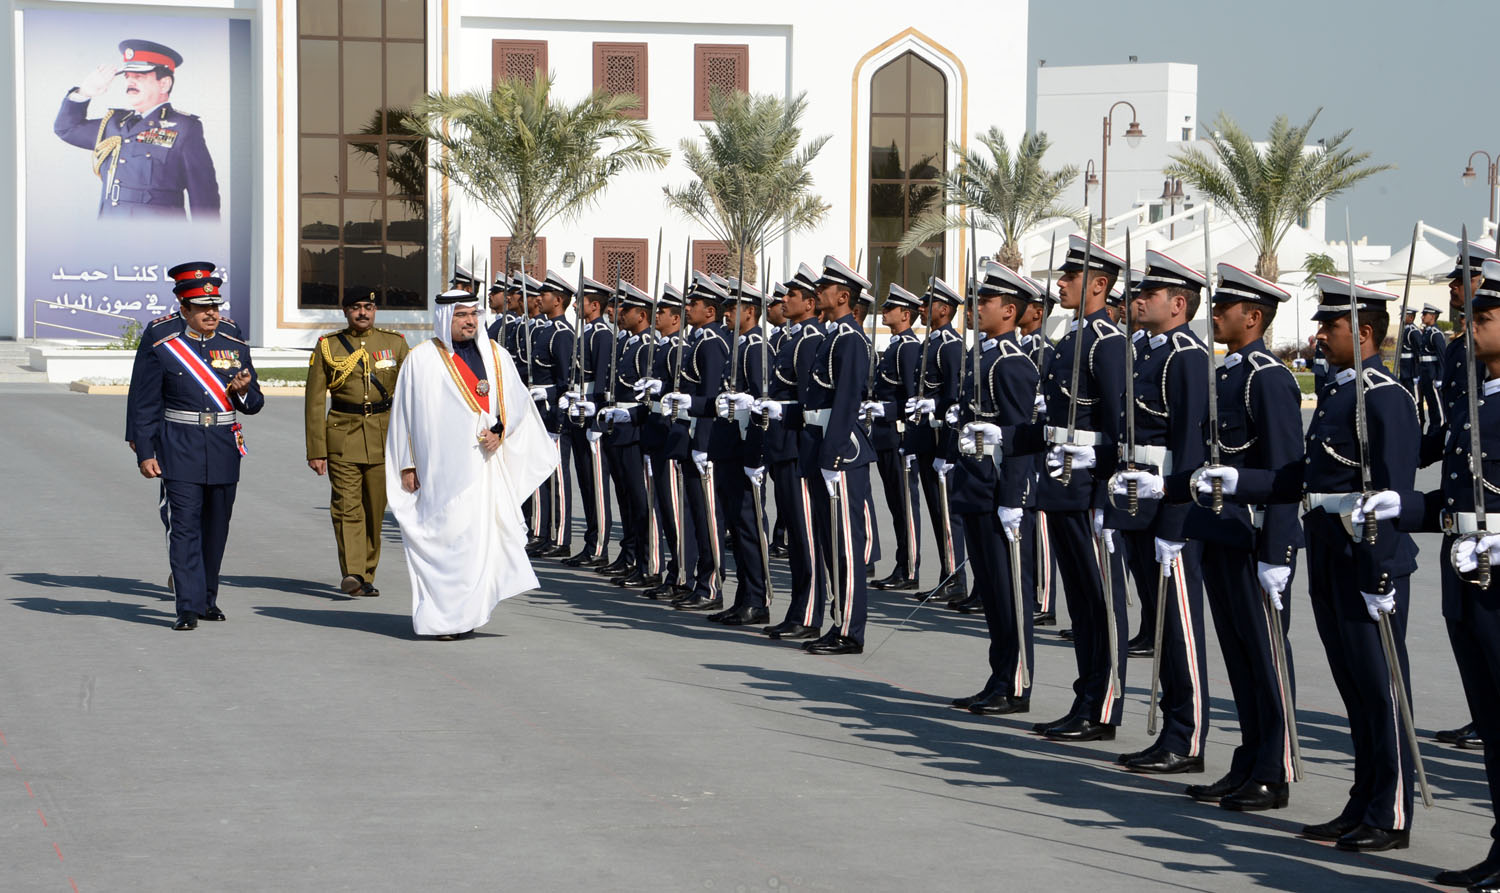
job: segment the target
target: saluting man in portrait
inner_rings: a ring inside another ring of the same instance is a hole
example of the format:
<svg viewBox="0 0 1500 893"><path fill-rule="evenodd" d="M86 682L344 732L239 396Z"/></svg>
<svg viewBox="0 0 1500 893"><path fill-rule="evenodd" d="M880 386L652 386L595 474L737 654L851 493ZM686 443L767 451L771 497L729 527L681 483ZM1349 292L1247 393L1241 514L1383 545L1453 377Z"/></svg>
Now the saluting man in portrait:
<svg viewBox="0 0 1500 893"><path fill-rule="evenodd" d="M121 65L101 65L65 96L54 124L54 131L64 142L92 151L94 172L101 181L100 217L185 216L185 206L191 209L193 220L218 219L221 200L213 162L205 142L201 120L172 108L170 98L183 57L160 43L133 39L120 42ZM103 94L116 76L124 75L128 109L109 109L102 118L87 118L90 100Z"/></svg>

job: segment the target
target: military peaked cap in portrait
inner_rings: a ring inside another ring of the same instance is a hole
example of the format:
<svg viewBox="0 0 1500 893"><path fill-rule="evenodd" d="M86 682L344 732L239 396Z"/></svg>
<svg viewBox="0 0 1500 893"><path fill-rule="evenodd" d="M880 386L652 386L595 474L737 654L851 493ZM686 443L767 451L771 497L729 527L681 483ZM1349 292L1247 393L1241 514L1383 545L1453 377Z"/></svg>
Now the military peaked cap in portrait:
<svg viewBox="0 0 1500 893"><path fill-rule="evenodd" d="M115 74L152 71L158 68L165 68L170 73L175 73L175 69L183 64L183 57L174 50L162 44L147 40L130 39L119 42L118 48L122 55L122 62Z"/></svg>

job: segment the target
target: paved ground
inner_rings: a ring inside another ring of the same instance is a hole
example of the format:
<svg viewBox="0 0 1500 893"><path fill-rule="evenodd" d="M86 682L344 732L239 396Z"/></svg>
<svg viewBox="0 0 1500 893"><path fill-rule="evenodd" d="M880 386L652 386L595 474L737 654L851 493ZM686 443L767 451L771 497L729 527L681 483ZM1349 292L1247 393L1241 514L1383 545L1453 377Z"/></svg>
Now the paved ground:
<svg viewBox="0 0 1500 893"><path fill-rule="evenodd" d="M0 890L407 890L418 889L825 890L1162 889L1394 890L1422 888L1435 868L1470 864L1485 852L1490 821L1478 753L1423 745L1438 806L1419 811L1411 850L1357 858L1293 836L1299 824L1333 817L1352 778L1345 723L1299 588L1295 640L1307 776L1284 811L1240 817L1180 796L1183 780L1134 777L1109 766L1116 752L1143 747L1148 661L1131 661L1126 723L1114 744L1067 746L1037 740L1025 727L1067 710L1071 647L1047 631L1039 634L1034 714L1011 721L981 720L945 706L948 698L977 690L985 672L981 620L927 607L886 642L915 602L879 595L872 606L871 657L822 658L671 611L581 574L542 567L543 590L506 602L479 637L447 644L413 638L400 540L390 530L378 601L340 596L324 486L303 465L300 400L278 398L247 425L250 448L225 565L227 623L174 634L155 487L139 478L120 438L123 399L75 395L55 386L0 385L0 492L6 493L0 573ZM1419 725L1428 732L1467 718L1439 617L1435 575L1420 574L1411 640ZM1216 645L1210 647L1215 726L1205 781L1222 772L1236 729ZM1435 561L1435 541L1423 538L1424 561Z"/></svg>

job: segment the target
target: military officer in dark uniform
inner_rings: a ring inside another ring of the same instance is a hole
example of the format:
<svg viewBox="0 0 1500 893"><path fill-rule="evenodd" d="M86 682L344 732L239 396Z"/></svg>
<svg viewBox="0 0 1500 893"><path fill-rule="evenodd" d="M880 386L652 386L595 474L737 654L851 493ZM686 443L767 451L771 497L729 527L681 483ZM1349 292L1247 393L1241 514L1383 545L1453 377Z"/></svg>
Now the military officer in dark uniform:
<svg viewBox="0 0 1500 893"><path fill-rule="evenodd" d="M767 308L767 322L770 327L767 337L773 362L778 353L790 327L786 319L784 299L787 293L786 284L777 281L772 287ZM770 540L770 553L772 558L786 558L790 556L787 546L787 519L782 517L779 509L775 517Z"/></svg>
<svg viewBox="0 0 1500 893"><path fill-rule="evenodd" d="M184 216L184 199L195 221L218 219L220 198L213 162L206 145L200 119L172 108L170 97L182 56L167 46L144 40L126 40L118 44L124 59L119 66L100 66L65 96L54 123L54 131L64 142L93 152L93 170L101 181L100 217ZM115 76L125 76L125 92L132 109L109 109L102 119L87 117L90 100L104 93Z"/></svg>
<svg viewBox="0 0 1500 893"><path fill-rule="evenodd" d="M618 342L609 334L604 368L598 373L594 398L598 405L594 429L603 435L610 475L614 482L622 520L620 560L623 570L615 576L615 584L630 588L652 589L661 581L650 576L651 550L657 548L650 531L651 511L641 449L641 427L649 413L634 398L636 383L648 376L645 369L648 325L651 312L651 298L632 284L622 281L610 302L623 339ZM615 353L612 362L608 350Z"/></svg>
<svg viewBox="0 0 1500 893"><path fill-rule="evenodd" d="M386 504L384 449L392 398L399 369L409 350L402 334L374 327L376 315L375 293L368 288L352 287L346 290L342 305L348 324L345 329L320 337L311 354L305 398L305 427L307 463L316 474L329 476L331 487L330 507L342 578L339 588L349 596L378 596L374 581L381 550L381 533Z"/></svg>
<svg viewBox="0 0 1500 893"><path fill-rule="evenodd" d="M1056 559L1051 549L1046 512L1036 506L1036 487L1028 495L1023 525L1033 525L1035 548L1023 556L1027 569L1028 592L1034 593L1034 609L1033 626L1053 626L1056 622L1053 600L1056 589ZM1020 342L1036 366L1040 376L1046 377L1055 351L1043 327L1056 302L1047 285L1028 277L1037 294L1019 321ZM1033 423L1045 417L1045 401L1038 387L1034 394ZM1034 461L1038 474L1045 472L1043 458L1039 454Z"/></svg>
<svg viewBox="0 0 1500 893"><path fill-rule="evenodd" d="M1416 309L1408 308L1405 312L1396 341L1397 351L1397 380L1416 398L1418 394L1416 385L1418 362L1421 352L1420 338L1422 333L1416 324Z"/></svg>
<svg viewBox="0 0 1500 893"><path fill-rule="evenodd" d="M1424 304L1421 316L1422 325L1415 334L1415 380L1413 384L1420 418L1424 424L1436 413L1442 413L1442 405L1438 392L1442 384L1438 377L1444 350L1449 342L1444 333L1437 323L1439 309L1431 304Z"/></svg>
<svg viewBox="0 0 1500 893"><path fill-rule="evenodd" d="M144 477L164 479L169 511L169 550L176 595L176 630L196 629L198 619L223 620L225 616L217 604L219 574L245 443L237 414L256 414L264 404L246 343L217 331L220 279L186 279L174 286L187 326L181 333L168 334L154 344L133 377L128 402L139 470Z"/></svg>
<svg viewBox="0 0 1500 893"><path fill-rule="evenodd" d="M924 321L928 328L918 359L917 393L908 400L904 410L907 415L902 447L914 462L933 526L941 563L940 580L948 581L916 597L922 600L942 598L955 605L968 597L964 571L965 549L962 520L943 506L939 467L948 465L941 447L943 421L948 409L956 403L961 377L962 342L951 322L963 298L940 278L933 277L923 300Z"/></svg>
<svg viewBox="0 0 1500 893"><path fill-rule="evenodd" d="M921 299L896 283L891 283L882 309L882 318L892 333L877 365L872 399L861 405L861 413L868 426L887 505L892 516L896 545L895 563L890 575L870 582L872 588L894 590L912 590L918 587L921 536L919 483L916 471L901 447L901 437L905 426L903 414L907 401L916 395L919 358L923 345L912 329L912 323L922 306Z"/></svg>
<svg viewBox="0 0 1500 893"><path fill-rule="evenodd" d="M685 359L686 337L683 331L684 303L681 290L667 282L656 304L657 342L650 375L636 382L635 400L648 410L642 422L641 448L652 464L652 482L657 516L669 549L661 585L646 590L642 595L653 600L671 600L692 591L686 584L687 569L697 567L696 542L683 498L684 480L682 465L689 460L689 439L688 422L663 409L662 394L673 390L679 366Z"/></svg>
<svg viewBox="0 0 1500 893"><path fill-rule="evenodd" d="M685 535L692 537L698 566L690 573L692 589L672 600L674 609L697 611L716 611L722 609L722 591L724 524L714 489L713 464L709 451L712 424L729 357L729 333L720 319L720 309L730 296L710 276L694 270L692 287L687 299L687 320L694 328L684 357L680 389L662 397L663 410L673 414L684 410L688 416L688 461L683 466L687 515L684 521Z"/></svg>
<svg viewBox="0 0 1500 893"><path fill-rule="evenodd" d="M964 381L958 407L958 437L951 440L947 460L953 464L952 510L963 516L969 559L977 563L974 575L989 635L988 662L990 674L976 695L953 700L953 705L984 716L1029 712L1032 681L1031 597L1025 591L1023 554L1035 548L1024 522L1024 506L1035 483L1036 465L1032 455L1005 456L1003 443L1014 438L1016 427L1030 424L1038 380L1038 370L1018 339L1017 323L1037 293L1032 283L1000 263L988 262L977 285L975 327L981 339L976 369L972 347L966 351Z"/></svg>
<svg viewBox="0 0 1500 893"><path fill-rule="evenodd" d="M1134 443L1124 444L1125 469L1112 478L1108 526L1127 542L1126 559L1142 602L1153 601L1148 638L1160 654L1162 724L1160 734L1148 749L1120 756L1119 762L1131 771L1160 774L1203 771L1209 706L1200 541L1188 538L1186 522L1192 502L1181 495L1165 500L1164 476L1179 469L1200 467L1205 461L1204 437L1208 408L1211 355L1189 326L1197 314L1205 281L1203 274L1157 251L1146 251L1147 266L1133 300L1131 319L1141 325L1139 343L1146 345L1133 363L1135 405L1133 411ZM1138 507L1133 515L1128 508L1129 482L1136 481ZM1162 624L1163 641L1155 642L1155 624Z"/></svg>
<svg viewBox="0 0 1500 893"><path fill-rule="evenodd" d="M1050 534L1061 558L1059 566L1073 628L1078 676L1073 685L1075 698L1066 716L1033 726L1036 732L1057 740L1113 740L1123 712L1121 698L1126 668L1126 609L1123 573L1112 546L1113 532L1103 523L1104 485L1114 466L1123 406L1123 367L1127 340L1105 310L1105 299L1125 265L1121 259L1077 235L1072 236L1059 285L1062 307L1072 310L1082 305L1081 321L1075 319L1059 343L1042 385L1047 420L1017 431L1016 452L1046 452L1048 474L1040 476L1037 507L1047 513ZM1072 392L1072 371L1075 352L1082 352L1077 394ZM1070 440L1067 424L1070 402L1077 400L1076 427ZM1062 481L1067 456L1072 456L1070 480ZM1108 562L1108 576L1103 573L1101 562Z"/></svg>
<svg viewBox="0 0 1500 893"><path fill-rule="evenodd" d="M872 284L835 257L828 256L816 284L819 311L825 320L825 335L812 365L809 385L802 393L801 469L813 495L814 535L823 539L823 552L828 556L830 580L836 583L829 591L837 619L827 633L803 646L812 654L857 654L863 651L866 616L866 577L864 570L868 524L860 517L869 495L869 467L875 457L858 411L867 381L870 345L851 310L856 296ZM815 605L814 614L821 617L822 605Z"/></svg>
<svg viewBox="0 0 1500 893"><path fill-rule="evenodd" d="M786 282L785 313L788 324L773 363L769 393L757 403L756 412L770 417L763 438L763 460L775 484L777 516L787 518L788 560L791 584L786 614L781 622L762 630L772 639L811 639L821 635L821 612L825 555L821 550L812 519L812 490L800 467L800 433L803 426L802 398L811 386L812 367L826 333L817 318L816 271L803 262L792 279Z"/></svg>
<svg viewBox="0 0 1500 893"><path fill-rule="evenodd" d="M556 472L539 490L537 495L538 523L538 542L527 548L533 557L560 558L570 555L571 464L569 444L561 439L562 426L567 423L558 409L558 400L571 384L574 359L574 330L564 315L576 291L559 273L549 270L539 290L536 302L542 317L531 327L529 342L531 379L527 385L549 433L559 447L560 463Z"/></svg>
<svg viewBox="0 0 1500 893"><path fill-rule="evenodd" d="M583 546L578 553L563 560L563 565L578 567L602 567L608 565L608 543L612 521L611 505L605 487L612 474L601 430L594 424L597 411L609 390L611 348L615 343L614 333L603 317L604 304L615 295L606 285L582 276L582 289L578 299L578 309L582 319L578 336L583 343L576 350L575 359L581 357L581 363L572 380L582 384L582 393L570 391L566 396L564 436L569 440L585 519ZM624 531L628 540L632 532L628 524Z"/></svg>
<svg viewBox="0 0 1500 893"><path fill-rule="evenodd" d="M1298 552L1303 543L1299 507L1290 494L1277 499L1272 495L1277 481L1300 480L1303 462L1301 390L1291 370L1266 347L1263 336L1290 294L1267 280L1228 264L1218 265L1219 286L1212 299L1213 338L1226 346L1226 357L1216 373L1221 464L1233 468L1237 480L1217 514L1211 508L1212 479L1222 474L1216 469L1205 470L1206 492L1193 493L1192 468L1178 465L1167 478L1168 499L1197 498L1186 519L1190 537L1201 541L1203 582L1239 720L1240 736L1227 773L1214 783L1187 786L1186 793L1194 799L1238 811L1263 811L1287 806L1294 759L1291 737L1296 731L1285 705L1293 703L1289 594ZM1280 650L1288 657L1284 675L1277 665L1272 635L1280 637Z"/></svg>

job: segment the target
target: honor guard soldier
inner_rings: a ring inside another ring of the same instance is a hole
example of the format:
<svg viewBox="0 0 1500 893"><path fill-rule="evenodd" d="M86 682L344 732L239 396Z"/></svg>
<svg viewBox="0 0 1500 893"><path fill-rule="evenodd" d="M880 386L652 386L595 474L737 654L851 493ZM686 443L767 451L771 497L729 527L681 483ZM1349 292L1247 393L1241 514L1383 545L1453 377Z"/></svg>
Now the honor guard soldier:
<svg viewBox="0 0 1500 893"><path fill-rule="evenodd" d="M732 534L731 546L735 560L737 586L733 603L726 609L708 616L708 620L729 626L762 625L769 623L768 592L763 547L769 543L755 501L763 492L766 470L763 461L763 431L750 414L755 401L762 396L763 360L769 359L760 326L761 290L733 278L729 282L730 301L724 305L723 316L734 340L721 394L716 398L716 415L710 436L709 455L714 464L715 486L727 530Z"/></svg>
<svg viewBox="0 0 1500 893"><path fill-rule="evenodd" d="M1183 495L1165 499L1164 477L1180 469L1201 467L1207 458L1204 439L1208 413L1211 355L1189 326L1197 314L1206 280L1202 274L1158 251L1146 251L1147 266L1133 300L1130 322L1141 325L1143 349L1132 364L1134 406L1127 406L1122 420L1124 469L1111 480L1111 502L1106 523L1126 544L1126 559L1142 601L1154 600L1151 632L1145 634L1159 656L1163 723L1160 734L1148 749L1120 756L1119 762L1131 771L1160 774L1202 771L1209 720L1200 541L1187 538L1191 502ZM1135 512L1130 503L1130 481L1137 485ZM1154 629L1162 628L1162 639L1157 642Z"/></svg>
<svg viewBox="0 0 1500 893"><path fill-rule="evenodd" d="M488 308L492 318L486 329L486 333L490 339L498 344L502 343L505 330L511 321L510 302L506 290L508 283L508 276L498 276L488 287Z"/></svg>
<svg viewBox="0 0 1500 893"><path fill-rule="evenodd" d="M970 560L977 563L974 575L989 634L989 677L976 695L954 700L953 705L984 716L1029 712L1032 681L1031 597L1026 588L1023 554L1034 547L1024 506L1035 483L1036 467L1033 455L1004 456L1004 442L1013 441L1017 427L1031 424L1039 372L1019 340L1016 325L1038 293L1028 280L1001 264L988 262L977 285L975 326L980 340L976 362L972 345L965 359L964 380L958 406L959 436L951 442L948 461L953 463L951 500L953 511L962 516Z"/></svg>
<svg viewBox="0 0 1500 893"><path fill-rule="evenodd" d="M247 450L237 413L256 414L264 404L246 343L217 331L220 278L181 280L173 289L181 304L186 327L155 342L133 376L127 405L139 469L143 477L164 479L169 516L169 557L175 586L177 631L195 629L199 619L223 621L226 617L217 604L219 575L238 480L240 460Z"/></svg>
<svg viewBox="0 0 1500 893"><path fill-rule="evenodd" d="M1468 398L1461 402L1449 428L1439 490L1427 493L1413 491L1377 493L1365 500L1361 510L1383 520L1394 518L1400 530L1443 533L1440 565L1442 612L1468 704L1484 747L1492 815L1500 785L1500 759L1495 742L1500 742L1500 691L1494 681L1500 677L1500 577L1489 568L1500 567L1500 515L1488 509L1500 498L1500 458L1500 451L1500 371L1500 262L1489 260L1482 265L1483 285L1473 290L1473 354L1483 371L1475 376L1480 390L1476 399L1485 512L1482 523L1475 500L1475 460ZM1491 844L1485 858L1469 868L1440 872L1434 879L1437 884L1490 893L1500 892L1500 821L1491 826ZM1490 563L1481 571L1481 558Z"/></svg>
<svg viewBox="0 0 1500 893"><path fill-rule="evenodd" d="M1221 466L1208 469L1195 481L1196 469L1178 464L1167 478L1167 500L1195 498L1186 522L1191 538L1201 541L1203 584L1221 648L1239 722L1240 737L1225 775L1211 784L1189 785L1185 792L1194 799L1238 811L1258 811L1286 807L1293 773L1295 724L1289 641L1291 584L1303 539L1298 504L1288 495L1272 496L1279 482L1300 480L1303 463L1301 389L1290 369L1267 348L1263 337L1290 294L1267 280L1229 264L1218 265L1219 286L1212 296L1213 339L1226 346L1225 362L1215 370ZM1234 485L1225 485L1222 510L1215 513L1210 502L1213 478L1234 477Z"/></svg>
<svg viewBox="0 0 1500 893"><path fill-rule="evenodd" d="M815 639L821 635L822 578L827 557L818 544L823 537L813 527L813 487L803 475L801 461L802 401L812 386L812 368L826 334L817 317L817 272L803 262L786 286L785 307L787 326L771 372L769 394L757 403L756 412L770 417L763 438L763 461L775 484L777 516L787 518L788 558L791 586L786 615L781 622L763 629L771 639Z"/></svg>
<svg viewBox="0 0 1500 893"><path fill-rule="evenodd" d="M601 568L610 564L607 553L612 521L611 504L604 484L612 475L601 429L595 424L597 411L604 403L611 384L609 380L611 349L616 344L614 332L603 316L604 305L615 295L605 284L580 276L582 287L576 303L581 320L575 357L579 365L570 381L581 383L581 392L571 391L566 394L562 407L567 423L562 427L569 442L585 520L583 543L580 551L562 561L565 566ZM628 525L624 531L628 538L634 532Z"/></svg>
<svg viewBox="0 0 1500 893"><path fill-rule="evenodd" d="M863 651L866 614L866 578L863 572L868 522L858 516L868 499L869 467L875 456L861 421L859 409L869 371L869 343L850 309L858 293L872 285L842 262L829 255L816 282L819 312L825 319L825 335L811 367L809 384L801 393L803 425L799 441L802 473L813 493L814 529L829 560L830 596L837 620L826 634L803 645L806 652L817 654L857 654ZM814 616L822 617L822 605L814 605Z"/></svg>
<svg viewBox="0 0 1500 893"><path fill-rule="evenodd" d="M913 457L936 538L941 564L939 586L916 597L922 601L941 598L955 605L967 598L962 520L951 513L946 497L947 481L941 469L949 464L940 451L943 420L949 408L955 404L961 379L962 342L951 322L963 298L940 278L932 277L923 300L924 321L928 329L918 362L917 394L909 399L904 409L907 415L902 445L908 455Z"/></svg>
<svg viewBox="0 0 1500 893"><path fill-rule="evenodd" d="M1047 513L1049 534L1061 558L1059 567L1073 628L1078 675L1073 687L1075 696L1066 716L1033 726L1036 732L1057 740L1113 740L1121 719L1126 657L1126 611L1123 573L1113 552L1113 532L1104 526L1105 483L1114 466L1123 407L1123 370L1127 340L1105 311L1105 299L1124 267L1123 260L1074 234L1058 284L1062 306L1076 313L1041 383L1047 420L1018 432L1017 454L1031 449L1047 454L1048 473L1039 479L1037 507Z"/></svg>
<svg viewBox="0 0 1500 893"><path fill-rule="evenodd" d="M875 352L875 332L866 322L874 311L875 296L867 289L856 296L851 306L856 322L866 334L866 341L871 347L870 363L865 395L867 403L871 395L875 376L874 367L879 358ZM867 496L865 505L854 517L863 519L867 527L866 546L864 557L866 579L873 579L875 575L875 562L881 558L880 542L872 486ZM861 403L861 424L865 426L868 434L870 421L865 413Z"/></svg>
<svg viewBox="0 0 1500 893"><path fill-rule="evenodd" d="M473 295L478 295L478 289L481 284L470 270L455 262L454 273L450 281L450 288L465 291Z"/></svg>
<svg viewBox="0 0 1500 893"><path fill-rule="evenodd" d="M555 444L559 446L560 461L557 472L538 490L539 541L527 549L533 557L556 558L566 557L570 554L571 528L569 521L571 503L571 471L568 444L561 439L562 428L566 421L558 410L558 400L571 383L575 334L564 314L574 296L574 288L558 273L548 270L537 296L537 304L541 317L531 328L528 362L532 377L528 384L533 399Z"/></svg>
<svg viewBox="0 0 1500 893"><path fill-rule="evenodd" d="M785 308L786 284L777 281L772 287L767 308L767 322L770 327L767 334L774 367L774 359L778 353L790 327L786 318ZM787 547L787 519L783 518L778 510L771 533L770 553L772 558L787 558L789 554Z"/></svg>
<svg viewBox="0 0 1500 893"><path fill-rule="evenodd" d="M912 330L912 323L923 306L920 298L893 282L882 307L882 320L892 333L877 363L872 399L862 405L861 412L868 426L887 505L892 516L896 545L895 564L889 576L870 582L872 588L888 590L916 590L919 584L921 528L919 502L920 485L914 461L909 462L901 444L904 427L904 410L908 401L917 395L917 380L922 343Z"/></svg>
<svg viewBox="0 0 1500 893"><path fill-rule="evenodd" d="M1416 384L1418 364L1421 351L1420 341L1422 333L1416 324L1416 309L1408 308L1405 312L1396 342L1397 348L1397 377L1400 384L1413 394L1414 399L1419 398Z"/></svg>
<svg viewBox="0 0 1500 893"><path fill-rule="evenodd" d="M1053 601L1056 589L1056 559L1051 549L1046 512L1036 507L1036 488L1032 489L1026 505L1028 516L1035 529L1035 548L1023 557L1028 566L1027 579L1034 581L1034 609L1033 626L1053 626L1056 622ZM1045 378L1055 352L1053 345L1047 339L1044 325L1056 303L1056 297L1049 285L1027 277L1038 295L1029 305L1018 326L1022 345L1038 369L1039 376ZM1033 423L1045 418L1045 400L1041 393L1039 380L1032 416ZM1046 471L1043 456L1037 455L1033 460L1039 474Z"/></svg>
<svg viewBox="0 0 1500 893"><path fill-rule="evenodd" d="M641 449L641 426L648 414L635 398L635 385L646 377L647 335L652 299L632 284L621 281L611 303L622 340L609 339L614 355L604 356L605 367L597 373L595 397L599 408L594 427L602 434L622 519L620 554L621 571L611 573L617 585L629 588L651 589L661 583L649 570L660 561L653 551L659 547L650 524L652 516Z"/></svg>
<svg viewBox="0 0 1500 893"><path fill-rule="evenodd" d="M656 346L650 376L636 381L635 398L647 411L642 423L641 448L651 463L651 480L656 514L668 548L668 560L663 570L663 583L645 591L642 595L653 600L671 600L692 590L685 586L687 568L696 567L696 554L691 525L684 516L682 464L689 461L689 423L663 411L662 392L673 390L672 381L680 379L679 366L685 355L684 302L681 290L666 282L656 303Z"/></svg>
<svg viewBox="0 0 1500 893"><path fill-rule="evenodd" d="M1437 324L1439 309L1431 304L1424 304L1421 316L1422 325L1417 334L1416 343L1416 371L1415 392L1420 418L1424 423L1436 415L1441 419L1442 405L1439 393L1442 383L1438 378L1444 351L1449 341Z"/></svg>
<svg viewBox="0 0 1500 893"><path fill-rule="evenodd" d="M713 463L708 452L717 397L720 392L729 355L728 331L720 320L720 309L730 296L708 275L694 270L692 287L687 297L687 321L695 328L688 345L682 371L682 389L663 396L663 409L669 412L686 411L689 418L688 461L683 467L687 513L684 523L685 535L692 538L698 565L691 574L691 589L673 600L673 608L697 611L722 610L722 589L724 529L714 490Z"/></svg>
<svg viewBox="0 0 1500 893"><path fill-rule="evenodd" d="M375 292L357 286L346 290L341 306L349 324L345 329L320 337L311 355L305 397L305 429L307 464L317 475L327 475L331 485L330 508L342 577L340 589L349 596L378 596L374 581L381 551L381 533L386 504L384 450L393 393L399 369L409 350L401 334L374 327L376 316Z"/></svg>
<svg viewBox="0 0 1500 893"><path fill-rule="evenodd" d="M54 133L65 142L93 152L93 171L102 182L99 217L184 216L185 203L195 221L217 220L220 209L220 195L214 166L203 135L203 125L198 117L173 109L170 98L183 57L168 46L145 40L124 40L118 45L123 58L120 66L100 66L65 96L54 123ZM101 120L86 117L91 99L104 93L115 76L125 76L125 93L131 109L109 109Z"/></svg>
<svg viewBox="0 0 1500 893"><path fill-rule="evenodd" d="M1374 536L1347 516L1365 489L1411 491L1420 443L1411 396L1385 369L1378 350L1389 328L1388 305L1396 296L1319 274L1321 302L1314 317L1333 377L1318 395L1318 405L1306 436L1304 518L1310 596L1315 623L1349 719L1355 755L1355 777L1348 802L1334 820L1302 828L1303 836L1336 842L1340 849L1369 852L1408 845L1414 785L1412 754L1401 734L1393 678L1409 679L1405 645L1410 575L1415 569L1416 545L1388 521L1379 521ZM1389 667L1377 624L1389 622L1399 666ZM1362 387L1367 426L1361 433L1356 418L1357 396ZM1359 328L1351 333L1349 322L1351 300L1357 301Z"/></svg>

